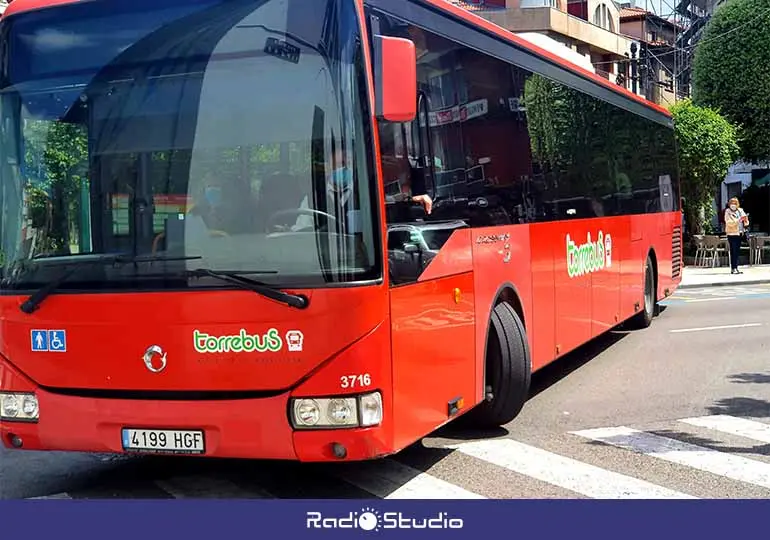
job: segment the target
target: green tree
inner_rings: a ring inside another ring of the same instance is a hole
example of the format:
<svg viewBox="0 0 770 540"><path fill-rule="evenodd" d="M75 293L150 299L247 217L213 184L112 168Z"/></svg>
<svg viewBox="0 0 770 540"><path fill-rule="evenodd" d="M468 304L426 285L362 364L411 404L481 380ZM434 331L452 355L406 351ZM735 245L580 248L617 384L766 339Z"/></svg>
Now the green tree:
<svg viewBox="0 0 770 540"><path fill-rule="evenodd" d="M710 21L696 49L693 68L693 100L696 105L714 108L740 129L739 142L742 157L750 162L770 158L770 69L770 0L732 0L718 9Z"/></svg>
<svg viewBox="0 0 770 540"><path fill-rule="evenodd" d="M26 142L25 163L28 174L28 181L25 187L29 195L30 215L34 227L45 231L40 249L65 252L71 239L77 235L79 227L77 217L80 207L80 191L87 182L87 139L84 127L74 124L45 121L28 121L23 134Z"/></svg>
<svg viewBox="0 0 770 540"><path fill-rule="evenodd" d="M675 131L679 154L681 195L686 198L685 211L692 234L700 234L703 229L703 217L713 201L715 194L727 172L729 167L739 156L740 150L737 140L737 130L732 124L713 109L697 106L690 100L684 100L674 105L671 109L675 124Z"/></svg>

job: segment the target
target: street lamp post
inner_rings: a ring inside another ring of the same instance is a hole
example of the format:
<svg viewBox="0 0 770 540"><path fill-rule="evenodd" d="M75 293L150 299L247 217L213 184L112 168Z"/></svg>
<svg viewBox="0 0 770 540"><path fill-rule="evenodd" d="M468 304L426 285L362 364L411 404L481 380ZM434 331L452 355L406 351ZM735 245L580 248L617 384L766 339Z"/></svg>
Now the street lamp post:
<svg viewBox="0 0 770 540"><path fill-rule="evenodd" d="M637 44L633 41L630 46L631 58L631 72L632 90L634 94L637 94L637 61L636 57L637 49Z"/></svg>

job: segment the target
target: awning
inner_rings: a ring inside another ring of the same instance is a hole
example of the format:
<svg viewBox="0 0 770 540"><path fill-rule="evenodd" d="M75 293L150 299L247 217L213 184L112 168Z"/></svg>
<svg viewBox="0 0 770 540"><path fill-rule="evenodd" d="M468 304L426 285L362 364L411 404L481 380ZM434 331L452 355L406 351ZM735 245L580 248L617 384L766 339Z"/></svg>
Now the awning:
<svg viewBox="0 0 770 540"><path fill-rule="evenodd" d="M578 65L591 72L596 73L596 71L590 60L585 56L575 51L564 44L550 37L540 33L534 32L518 32L516 35L554 54L559 57Z"/></svg>

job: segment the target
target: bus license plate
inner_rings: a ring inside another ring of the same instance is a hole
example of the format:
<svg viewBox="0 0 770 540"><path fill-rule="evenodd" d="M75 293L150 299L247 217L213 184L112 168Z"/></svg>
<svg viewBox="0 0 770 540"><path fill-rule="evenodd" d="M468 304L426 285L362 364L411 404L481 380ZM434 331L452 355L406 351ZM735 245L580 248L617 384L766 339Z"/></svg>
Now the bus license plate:
<svg viewBox="0 0 770 540"><path fill-rule="evenodd" d="M170 430L136 429L122 429L122 445L125 451L155 453L200 454L205 453L204 432L200 430Z"/></svg>

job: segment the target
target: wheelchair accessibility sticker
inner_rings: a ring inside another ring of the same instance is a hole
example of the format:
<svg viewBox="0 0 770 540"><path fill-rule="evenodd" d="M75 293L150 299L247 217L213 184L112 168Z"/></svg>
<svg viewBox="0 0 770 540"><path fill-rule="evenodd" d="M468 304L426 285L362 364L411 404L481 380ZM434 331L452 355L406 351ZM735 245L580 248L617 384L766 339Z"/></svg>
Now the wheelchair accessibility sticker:
<svg viewBox="0 0 770 540"><path fill-rule="evenodd" d="M67 348L66 339L66 330L31 330L31 350L34 352L66 352Z"/></svg>

